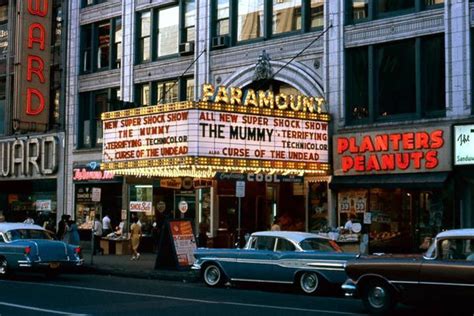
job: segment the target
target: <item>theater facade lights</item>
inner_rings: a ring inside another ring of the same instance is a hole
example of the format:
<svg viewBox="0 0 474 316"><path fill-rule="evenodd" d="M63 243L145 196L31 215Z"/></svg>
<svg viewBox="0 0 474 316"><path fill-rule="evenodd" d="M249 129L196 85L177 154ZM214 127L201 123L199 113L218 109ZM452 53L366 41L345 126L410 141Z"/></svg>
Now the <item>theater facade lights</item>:
<svg viewBox="0 0 474 316"><path fill-rule="evenodd" d="M152 176L172 177L177 176L212 177L217 172L232 172L325 175L329 169L328 160L328 134L329 114L319 113L315 105L305 110L284 110L258 103L249 104L245 101L231 103L231 99L223 100L223 91L220 87L221 92L215 92L214 101L184 102L146 107L105 113L102 115L104 136L103 147L102 168L121 175ZM203 85L203 95L210 99L209 85ZM312 98L293 96L292 100L303 100Z"/></svg>

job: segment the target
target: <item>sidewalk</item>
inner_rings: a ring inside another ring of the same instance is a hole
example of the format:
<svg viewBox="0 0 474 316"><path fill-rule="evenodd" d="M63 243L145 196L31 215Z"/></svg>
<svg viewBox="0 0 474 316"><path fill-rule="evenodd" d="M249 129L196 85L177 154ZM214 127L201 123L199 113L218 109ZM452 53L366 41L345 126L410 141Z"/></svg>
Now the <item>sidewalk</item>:
<svg viewBox="0 0 474 316"><path fill-rule="evenodd" d="M140 260L131 260L131 255L94 255L91 263L91 253L89 249L83 249L84 266L81 268L85 273L89 273L105 275L111 275L125 277L166 280L189 282L195 282L199 281L199 272L192 270L186 271L174 270L154 269L157 255L156 253L141 253Z"/></svg>

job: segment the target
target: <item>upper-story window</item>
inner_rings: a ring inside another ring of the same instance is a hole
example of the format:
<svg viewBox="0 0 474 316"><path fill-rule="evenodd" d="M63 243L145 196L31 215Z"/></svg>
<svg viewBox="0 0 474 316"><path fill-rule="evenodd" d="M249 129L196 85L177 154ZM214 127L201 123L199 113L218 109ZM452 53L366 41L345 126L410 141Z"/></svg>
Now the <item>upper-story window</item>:
<svg viewBox="0 0 474 316"><path fill-rule="evenodd" d="M102 127L101 114L105 112L121 109L120 96L120 89L105 89L89 92L81 93L79 96L78 141L78 148L95 148L100 147L103 142L103 131Z"/></svg>
<svg viewBox="0 0 474 316"><path fill-rule="evenodd" d="M92 24L85 25L81 27L81 72L86 73L101 70L113 69L121 67L122 53L122 26L121 17L117 17L109 20L102 21Z"/></svg>
<svg viewBox="0 0 474 316"><path fill-rule="evenodd" d="M288 33L305 32L315 29L321 28L324 24L324 0L274 0L270 1L260 0L253 1L249 0L214 0L212 3L212 45L214 48L223 47L241 42L245 42L251 40L257 40L266 39Z"/></svg>
<svg viewBox="0 0 474 316"><path fill-rule="evenodd" d="M106 0L82 0L82 7L85 7L101 3L108 1Z"/></svg>
<svg viewBox="0 0 474 316"><path fill-rule="evenodd" d="M144 83L136 85L135 102L138 106L145 106L170 103L188 100L194 100L194 78L187 77L174 80L158 81Z"/></svg>
<svg viewBox="0 0 474 316"><path fill-rule="evenodd" d="M0 135L5 134L5 123L6 101L6 97L7 69L8 41L8 5L1 5L0 8Z"/></svg>
<svg viewBox="0 0 474 316"><path fill-rule="evenodd" d="M347 23L354 23L397 15L409 13L427 9L439 7L444 4L444 0L379 0L375 1L367 0L346 0L348 15Z"/></svg>
<svg viewBox="0 0 474 316"><path fill-rule="evenodd" d="M346 49L345 80L346 119L348 124L362 124L401 119L417 119L427 117L436 117L445 115L445 89L444 38L442 34L368 46Z"/></svg>
<svg viewBox="0 0 474 316"><path fill-rule="evenodd" d="M137 37L138 44L137 46L136 63L143 63L157 60L159 58L176 55L179 53L192 53L194 48L192 44L183 45L187 43L195 41L195 33L196 13L195 0L184 0L181 5L160 7L147 11L137 13L137 28L138 26Z"/></svg>

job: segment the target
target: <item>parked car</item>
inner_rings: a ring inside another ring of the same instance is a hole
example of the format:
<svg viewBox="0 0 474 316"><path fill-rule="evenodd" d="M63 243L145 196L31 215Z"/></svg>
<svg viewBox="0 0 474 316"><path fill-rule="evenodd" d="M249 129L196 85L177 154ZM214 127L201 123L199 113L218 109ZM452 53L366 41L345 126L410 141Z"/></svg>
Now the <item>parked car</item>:
<svg viewBox="0 0 474 316"><path fill-rule="evenodd" d="M343 253L340 247L334 241L316 234L299 232L277 231L265 231L252 234L243 249L216 249L198 248L195 254L195 262L192 268L201 270L204 282L211 287L222 285L228 281L243 281L288 284L296 284L304 293L313 294L320 292L327 284L342 284L346 278L344 268L347 260L355 258L358 254L352 253Z"/></svg>
<svg viewBox="0 0 474 316"><path fill-rule="evenodd" d="M5 276L10 272L15 270L38 271L44 272L48 275L55 275L59 273L61 267L72 266L79 266L83 264L83 260L80 245L69 245L64 242L55 240L50 232L40 226L32 224L16 223L0 223L0 276Z"/></svg>
<svg viewBox="0 0 474 316"><path fill-rule="evenodd" d="M428 299L432 302L436 302L438 297L451 303L455 300L470 301L474 295L474 229L457 229L439 233L427 251L424 255L386 255L362 257L347 263L346 272L349 278L342 286L343 290L349 295L362 298L365 306L372 313L385 313L396 305L397 301L413 304Z"/></svg>

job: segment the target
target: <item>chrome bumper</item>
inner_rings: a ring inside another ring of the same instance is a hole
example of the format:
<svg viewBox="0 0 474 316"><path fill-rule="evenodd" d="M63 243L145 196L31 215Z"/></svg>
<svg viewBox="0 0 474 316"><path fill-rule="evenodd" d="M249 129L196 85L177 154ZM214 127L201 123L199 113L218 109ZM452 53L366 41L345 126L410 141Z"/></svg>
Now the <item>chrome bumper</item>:
<svg viewBox="0 0 474 316"><path fill-rule="evenodd" d="M196 262L191 266L192 271L193 270L201 270L201 264Z"/></svg>
<svg viewBox="0 0 474 316"><path fill-rule="evenodd" d="M345 296L352 297L352 296L356 296L357 292L357 287L355 283L355 282L350 279L349 279L345 281L345 282L341 287L345 294Z"/></svg>

